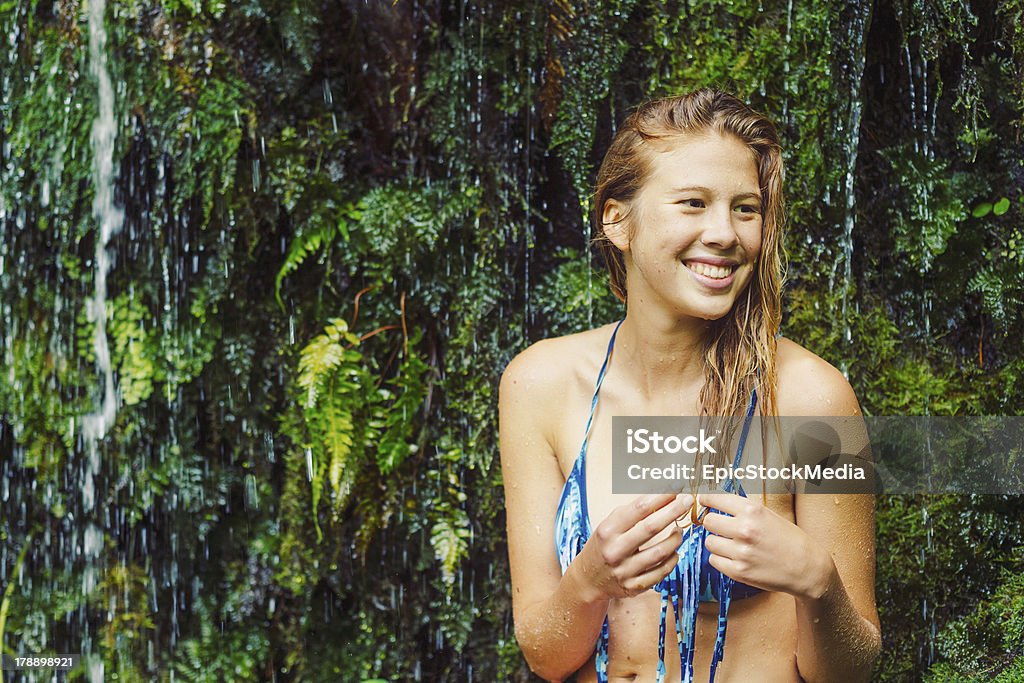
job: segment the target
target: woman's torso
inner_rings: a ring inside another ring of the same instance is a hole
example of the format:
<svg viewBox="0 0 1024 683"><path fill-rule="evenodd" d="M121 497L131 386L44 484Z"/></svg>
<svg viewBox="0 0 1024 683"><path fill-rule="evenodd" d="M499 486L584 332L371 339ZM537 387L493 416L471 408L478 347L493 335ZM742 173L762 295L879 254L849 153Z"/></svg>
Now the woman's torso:
<svg viewBox="0 0 1024 683"><path fill-rule="evenodd" d="M743 681L799 681L795 660L796 628L794 598L783 593L763 592L742 600L734 600L730 606L725 652L716 675L716 682ZM611 494L612 415L651 415L694 414L697 408L696 389L671 396L646 398L618 378L624 377L613 357L607 368L587 447L586 494L591 524L595 527L617 506L633 500L632 494ZM552 351L564 359L567 384L564 407L552 427L555 450L563 477L568 477L579 454L595 384L614 326L610 325L560 339ZM648 591L636 597L611 600L608 613L610 635L608 665L609 681L654 681L657 669L661 602L658 592ZM695 681L707 681L718 624L718 603L702 603L698 610L694 662ZM795 521L791 495L771 495L765 500L768 507L789 521ZM679 659L669 656L665 660L668 681L680 679ZM578 671L577 681L597 681L593 659Z"/></svg>

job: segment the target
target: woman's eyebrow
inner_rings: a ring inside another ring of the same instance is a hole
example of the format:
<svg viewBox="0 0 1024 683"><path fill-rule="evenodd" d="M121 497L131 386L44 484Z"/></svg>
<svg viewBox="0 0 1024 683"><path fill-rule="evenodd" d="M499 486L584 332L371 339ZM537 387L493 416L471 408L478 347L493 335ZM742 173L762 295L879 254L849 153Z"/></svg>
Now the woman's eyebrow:
<svg viewBox="0 0 1024 683"><path fill-rule="evenodd" d="M685 187L673 188L671 192L675 193L698 192L709 194L714 194L714 192L709 188L701 186L687 186Z"/></svg>
<svg viewBox="0 0 1024 683"><path fill-rule="evenodd" d="M681 194L689 192L696 192L711 195L718 195L715 191L709 188L702 186L686 186L672 189L671 192L674 194ZM760 202L762 198L760 192L743 192L733 196L732 201L753 199Z"/></svg>

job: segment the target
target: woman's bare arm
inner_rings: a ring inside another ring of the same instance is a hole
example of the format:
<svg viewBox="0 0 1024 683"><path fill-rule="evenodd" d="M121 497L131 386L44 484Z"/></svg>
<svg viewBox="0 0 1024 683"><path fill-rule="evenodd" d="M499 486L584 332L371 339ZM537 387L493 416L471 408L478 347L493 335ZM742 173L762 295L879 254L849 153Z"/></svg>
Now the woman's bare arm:
<svg viewBox="0 0 1024 683"><path fill-rule="evenodd" d="M533 672L549 680L563 680L591 658L611 598L637 595L664 577L676 563L675 551L682 539L672 523L690 506L689 496L660 495L639 497L631 504L620 506L598 525L590 539L562 577L554 546L554 529L557 506L564 482L550 435L555 420L564 410L565 383L555 376L561 360L539 343L516 357L503 374L499 396L501 459L505 493L516 638ZM656 544L652 539L664 535Z"/></svg>
<svg viewBox="0 0 1024 683"><path fill-rule="evenodd" d="M802 494L795 495L794 524L763 505L756 495L747 499L733 494L711 494L701 497L701 502L726 514L708 513L703 524L713 533L705 541L712 566L737 580L768 590L789 593L795 600L797 631L796 657L799 674L807 683L867 680L880 648L880 633L874 594L874 523L873 496L857 494ZM789 363L783 375L789 387L780 386L780 411L793 416L844 416L849 419L832 421L842 440L842 452L861 453L868 442L855 396L842 374L814 355L800 349L799 363Z"/></svg>
<svg viewBox="0 0 1024 683"><path fill-rule="evenodd" d="M607 610L608 600L586 592L584 584L578 585L573 567L562 577L554 548L554 528L556 509L564 481L546 428L550 423L544 398L550 394L552 371L539 344L535 345L515 358L504 371L499 390L499 421L502 476L504 482L515 629L517 640L531 669L538 675L549 680L563 680L586 662L592 654Z"/></svg>
<svg viewBox="0 0 1024 683"><path fill-rule="evenodd" d="M874 598L874 510L871 496L852 494L836 495L817 494L804 496L797 503L798 523L820 542L831 558L823 581L812 594L796 597L798 634L797 643L797 664L802 678L809 683L841 680L854 682L869 680L873 663L879 653L881 645L880 629Z"/></svg>
<svg viewBox="0 0 1024 683"><path fill-rule="evenodd" d="M867 681L881 647L880 625L875 602L875 516L873 495L861 494L819 494L796 495L795 514L797 525L809 535L823 554L826 570L811 594L796 598L798 632L797 659L800 674L809 683L821 681ZM801 410L802 414L854 418L836 422L843 453L867 453L868 439L856 397L847 380L835 369L815 356L806 370L811 386L818 387L819 396L803 395L814 402Z"/></svg>

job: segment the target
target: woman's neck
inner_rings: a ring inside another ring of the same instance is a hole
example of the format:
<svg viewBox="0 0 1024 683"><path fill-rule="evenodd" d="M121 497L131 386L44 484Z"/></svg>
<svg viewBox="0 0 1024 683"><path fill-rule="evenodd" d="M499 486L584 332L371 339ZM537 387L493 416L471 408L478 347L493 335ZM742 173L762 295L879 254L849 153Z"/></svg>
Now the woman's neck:
<svg viewBox="0 0 1024 683"><path fill-rule="evenodd" d="M698 319L675 319L634 310L627 309L628 313L617 335L615 352L619 360L616 365L620 372L626 374L643 397L654 401L678 397L680 392L699 391L704 382L704 341L710 322Z"/></svg>

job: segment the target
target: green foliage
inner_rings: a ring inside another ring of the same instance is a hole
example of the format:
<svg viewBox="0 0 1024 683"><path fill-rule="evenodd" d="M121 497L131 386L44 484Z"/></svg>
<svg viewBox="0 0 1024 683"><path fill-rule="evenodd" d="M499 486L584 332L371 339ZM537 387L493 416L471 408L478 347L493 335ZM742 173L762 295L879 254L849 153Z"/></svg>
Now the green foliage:
<svg viewBox="0 0 1024 683"><path fill-rule="evenodd" d="M281 288L283 280L291 273L299 268L304 261L312 254L322 249L328 249L336 237L341 237L347 242L349 238L348 223L349 218L356 220L360 219L360 213L350 205L337 220L337 224L324 223L320 221L310 222L305 225L290 245L285 261L278 273L275 282L275 292L280 306L284 309L284 304L281 298Z"/></svg>
<svg viewBox="0 0 1024 683"><path fill-rule="evenodd" d="M1021 680L1024 669L1024 565L1019 555L1012 569L1004 570L1003 579L991 596L979 601L974 611L947 625L937 636L936 643L944 661L933 667L926 680L930 683L940 683L948 681L997 681L1001 683Z"/></svg>
<svg viewBox="0 0 1024 683"><path fill-rule="evenodd" d="M611 294L607 271L594 268L574 250L558 251L555 256L563 262L550 272L536 288L535 294L538 312L545 316L545 327L550 330L552 335L563 335L581 331L587 328L589 320L607 322L621 318L624 314L624 306Z"/></svg>
<svg viewBox="0 0 1024 683"><path fill-rule="evenodd" d="M112 362L118 370L118 384L122 400L126 406L131 406L147 399L152 392L157 366L157 349L155 341L155 331L145 329L146 324L151 322L151 316L139 300L130 298L125 294L121 294L113 303L114 313L108 331L112 344Z"/></svg>
<svg viewBox="0 0 1024 683"><path fill-rule="evenodd" d="M1016 683L1024 678L1024 663L1018 660L1007 668L1001 668L997 670L985 670L978 672L974 675L965 674L961 669L944 662L933 666L926 680L930 683Z"/></svg>
<svg viewBox="0 0 1024 683"><path fill-rule="evenodd" d="M163 6L168 13L173 15L180 10L184 10L194 17L198 15L208 14L215 19L219 18L223 13L226 7L224 0L214 0L207 2L203 2L200 0L163 0Z"/></svg>
<svg viewBox="0 0 1024 683"><path fill-rule="evenodd" d="M947 665L969 680L987 680L984 676L974 679L967 674L982 675L981 669L998 663L1003 668L1020 652L1019 612L1015 612L1021 575L1019 552L1021 540L1013 497L965 497L947 495L941 496L888 496L878 499L877 538L879 575L888 579L878 584L878 601L887 654L877 669L881 680L901 680L918 672L915 656L919 649L937 646L941 662L934 671L943 671ZM951 615L971 613L942 630L933 645L929 642L931 623L944 624ZM987 587L1002 583L992 594ZM1007 647L998 642L1005 633Z"/></svg>
<svg viewBox="0 0 1024 683"><path fill-rule="evenodd" d="M968 291L980 295L983 309L994 321L1004 335L1014 334L1024 320L1024 248L1024 236L1018 214L1009 213L1011 204L1009 198L1003 197L994 203L988 202L980 203L971 214L977 219L989 217L990 223L984 226L988 233L998 235L998 241L994 244L986 244L983 249L984 259L981 265L972 276L968 284ZM1024 198L1024 192L1019 197Z"/></svg>
<svg viewBox="0 0 1024 683"><path fill-rule="evenodd" d="M483 74L488 65L484 62L482 53L475 48L475 40L452 34L446 39L451 42L447 50L438 50L431 56L423 84L428 96L437 99L429 111L429 134L453 170L460 175L473 168L472 150L463 145L465 135L471 128L471 111L460 104L474 99L480 94L475 90L476 74Z"/></svg>
<svg viewBox="0 0 1024 683"><path fill-rule="evenodd" d="M429 271L426 264L439 263L452 255L443 249L455 247L449 240L456 243L463 239L472 242L472 233L460 236L455 232L460 229L470 229L485 211L481 201L482 190L478 187L447 182L436 182L431 184L407 186L403 183L377 188L366 194L358 204L361 214L359 223L351 227L346 261L351 272L357 271L377 282L400 281L411 288L417 286L418 274ZM355 254L361 255L358 260L350 257Z"/></svg>
<svg viewBox="0 0 1024 683"><path fill-rule="evenodd" d="M173 669L175 674L192 683L210 683L232 679L254 680L260 678L270 643L266 633L258 628L221 630L204 598L199 598L194 605L194 614L199 623L197 636L183 640L177 648Z"/></svg>
<svg viewBox="0 0 1024 683"><path fill-rule="evenodd" d="M332 319L323 331L301 350L297 383L303 395L302 409L310 440L305 446L312 485L312 502L318 539L322 539L317 513L325 484L330 483L335 515L344 508L360 464L372 459L385 476L417 448L410 440L412 433L411 423L425 396L428 366L407 351L397 377L389 382L396 391L383 386L360 351L355 349L361 342L343 319ZM406 349L418 339L418 335L406 341Z"/></svg>
<svg viewBox="0 0 1024 683"><path fill-rule="evenodd" d="M1012 0L1007 2L1000 3L997 10L998 15L1002 21L1003 33L1011 47L1012 59L1008 72L1019 74L1024 68L1024 3L1019 0ZM1014 104L1018 114L1017 125L1024 125L1024 83L1018 78L1011 78L1009 82L1016 99Z"/></svg>
<svg viewBox="0 0 1024 683"><path fill-rule="evenodd" d="M858 309L848 312L844 327L828 321L827 312L837 310L839 293L821 292L815 293L798 287L787 292L787 316L783 326L783 333L825 359L841 359L852 385L856 387L861 406L867 415L951 415L969 411L968 393L958 385L967 379L959 377L957 373L945 370L932 359L901 340L900 331L883 303L862 296Z"/></svg>
<svg viewBox="0 0 1024 683"><path fill-rule="evenodd" d="M634 0L605 0L576 12L571 2L554 3L553 12L561 11L560 23L565 27L562 33L563 39L558 41L559 68L564 70L565 77L561 81L561 95L548 147L559 154L579 199L583 204L594 175L592 151L596 138L600 103L610 95L612 83L630 47L626 33L630 17L638 3Z"/></svg>
<svg viewBox="0 0 1024 683"><path fill-rule="evenodd" d="M377 408L373 425L378 435L376 463L382 475L387 476L421 448L416 439L416 417L422 410L434 373L433 369L414 351L406 354L399 367L397 376L383 387L380 393L382 404L387 408ZM421 336L420 331L415 331L407 343L415 348Z"/></svg>
<svg viewBox="0 0 1024 683"><path fill-rule="evenodd" d="M980 294L985 312L991 316L997 323L1006 326L1020 321L1020 316L1024 306L1024 273L1012 263L994 263L988 267L975 273L970 282L969 291Z"/></svg>
<svg viewBox="0 0 1024 683"><path fill-rule="evenodd" d="M77 242L92 227L76 205L80 198L75 183L91 178L90 123L96 112L96 97L87 74L88 50L83 48L82 31L73 24L37 26L33 42L20 48L38 65L24 79L10 79L10 92L5 93L0 118L6 145L11 145L5 156L16 160L25 173L17 176L5 173L5 182L0 183L0 204L7 207L18 205L20 196L36 197L42 209L32 228L57 233L62 242ZM8 36L11 25L31 20L18 11L3 18L0 28ZM91 202L91 194L86 190L84 199Z"/></svg>
<svg viewBox="0 0 1024 683"><path fill-rule="evenodd" d="M307 447L313 492L312 504L318 539L323 538L316 515L325 481L329 479L338 509L346 502L356 464L348 462L354 441L353 404L361 398L359 390L367 384L367 374L361 365L362 356L359 352L343 347L342 341L353 346L359 344L359 338L349 332L343 320L335 319L325 328L325 332L312 340L302 351L299 367L299 386L304 392L304 409L307 425L313 440ZM325 395L324 401L317 402L322 391ZM313 454L313 443L317 446L315 460Z"/></svg>
<svg viewBox="0 0 1024 683"><path fill-rule="evenodd" d="M137 669L138 662L144 661L147 640L152 636L155 625L149 609L148 588L148 577L143 568L135 565L121 565L108 568L104 573L96 601L103 608L108 610L108 619L101 631L101 646L105 661L114 663L113 670L104 672L109 676L118 680L131 680L141 678L143 673Z"/></svg>
<svg viewBox="0 0 1024 683"><path fill-rule="evenodd" d="M966 208L961 198L965 189L965 175L948 173L948 163L917 154L905 145L892 149L881 152L891 165L896 177L900 201L889 208L896 251L903 258L923 272L930 270L934 259L944 252L951 237L958 229L966 217Z"/></svg>
<svg viewBox="0 0 1024 683"><path fill-rule="evenodd" d="M107 329L121 402L116 423L102 444L95 488L101 506L103 589L81 596L82 567L51 555L94 520L72 488L82 464L81 417L95 410L94 326L85 314L95 280L91 125L97 104L83 8L71 3L0 3L0 32L14 41L0 56L0 336L5 340L0 385L0 446L9 450L0 540L25 551L33 579L6 587L6 647L41 651L89 621L106 671L131 680L170 671L186 681L288 677L298 680L458 680L528 680L514 637L496 428L497 379L507 360L531 341L622 317L579 223L597 162L626 111L642 99L714 84L731 89L778 121L785 149L791 271L783 332L847 372L866 412L877 414L1017 413L1024 398L1024 304L1021 165L1015 128L1024 118L1022 4L1005 1L981 21L979 8L951 0L881 4L709 2L469 3L458 11L413 3L350 3L328 7L307 1L133 0L108 4L109 53L116 98L115 196L127 223L111 245ZM880 499L878 595L886 642L876 679L897 680L932 680L1020 679L1020 499ZM175 648L149 644L174 628L181 634ZM876 13L868 32L855 23L869 9ZM845 129L862 110L862 130Z"/></svg>
<svg viewBox="0 0 1024 683"><path fill-rule="evenodd" d="M464 511L459 510L454 513L454 520L447 517L435 523L431 531L431 544L434 549L436 558L440 564L442 581L450 588L454 585L456 578L455 573L468 551L469 521Z"/></svg>
<svg viewBox="0 0 1024 683"><path fill-rule="evenodd" d="M0 412L19 417L13 433L14 441L25 449L21 452L23 466L38 469L41 476L54 476L73 442L74 436L70 423L71 419L76 413L76 405L63 402L61 395L51 390L51 382L66 378L73 382L73 372L66 358L48 351L42 343L30 338L23 340L14 340L8 352L10 374L0 385Z"/></svg>

